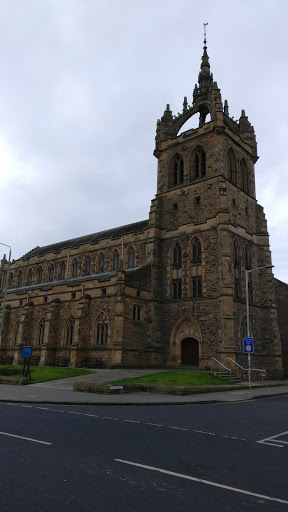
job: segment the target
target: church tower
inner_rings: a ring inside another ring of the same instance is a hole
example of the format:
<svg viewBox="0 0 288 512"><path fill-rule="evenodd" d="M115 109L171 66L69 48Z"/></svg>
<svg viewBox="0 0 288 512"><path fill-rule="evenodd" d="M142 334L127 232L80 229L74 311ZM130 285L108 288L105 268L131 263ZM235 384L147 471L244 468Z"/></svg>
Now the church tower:
<svg viewBox="0 0 288 512"><path fill-rule="evenodd" d="M268 369L270 376L282 376L281 354L267 226L263 209L256 201L254 166L258 159L255 133L243 109L239 121L229 117L228 101L222 102L221 92L211 73L205 35L200 71L191 102L185 96L182 112L174 117L168 104L161 119L157 123L155 156L158 160L157 196L153 202L150 214L150 225L154 225L158 246L156 262L159 304L157 319L162 345L166 350L165 356L167 364L175 365L186 364L204 367L209 366L212 356L226 365L230 358L247 368L247 357L243 353L243 337L247 335L245 270L271 267L249 272L250 332L254 339L254 353L251 367ZM184 124L194 115L199 115L199 127L178 134Z"/></svg>

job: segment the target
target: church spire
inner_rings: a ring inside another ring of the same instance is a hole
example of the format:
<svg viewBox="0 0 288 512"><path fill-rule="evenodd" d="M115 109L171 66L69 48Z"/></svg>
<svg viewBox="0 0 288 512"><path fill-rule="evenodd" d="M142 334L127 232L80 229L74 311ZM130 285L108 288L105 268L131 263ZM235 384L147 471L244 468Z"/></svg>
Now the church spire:
<svg viewBox="0 0 288 512"><path fill-rule="evenodd" d="M209 23L203 23L204 29L204 42L203 53L201 61L201 69L198 78L198 80L200 86L202 81L208 78L208 81L212 81L213 77L210 72L209 55L208 57L207 49L206 28L207 24Z"/></svg>

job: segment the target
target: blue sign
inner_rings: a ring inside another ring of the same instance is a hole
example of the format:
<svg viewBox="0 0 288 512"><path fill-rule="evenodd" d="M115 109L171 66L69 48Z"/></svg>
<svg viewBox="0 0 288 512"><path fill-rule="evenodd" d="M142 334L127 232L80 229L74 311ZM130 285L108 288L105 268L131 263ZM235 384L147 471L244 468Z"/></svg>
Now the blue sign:
<svg viewBox="0 0 288 512"><path fill-rule="evenodd" d="M30 358L32 353L32 348L31 346L27 346L22 348L22 357L25 358Z"/></svg>
<svg viewBox="0 0 288 512"><path fill-rule="evenodd" d="M252 337L246 337L248 338L243 338L244 349L244 353L252 353L254 352L253 339Z"/></svg>

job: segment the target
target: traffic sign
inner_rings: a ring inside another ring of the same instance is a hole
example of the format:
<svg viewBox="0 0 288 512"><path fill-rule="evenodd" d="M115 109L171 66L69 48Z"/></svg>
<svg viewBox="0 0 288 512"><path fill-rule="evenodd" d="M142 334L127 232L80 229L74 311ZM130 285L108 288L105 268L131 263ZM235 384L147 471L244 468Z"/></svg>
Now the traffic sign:
<svg viewBox="0 0 288 512"><path fill-rule="evenodd" d="M254 353L253 338L251 337L245 337L247 338L243 338L243 341L244 353Z"/></svg>
<svg viewBox="0 0 288 512"><path fill-rule="evenodd" d="M30 346L24 346L22 349L22 357L25 358L30 358L32 353L32 347Z"/></svg>

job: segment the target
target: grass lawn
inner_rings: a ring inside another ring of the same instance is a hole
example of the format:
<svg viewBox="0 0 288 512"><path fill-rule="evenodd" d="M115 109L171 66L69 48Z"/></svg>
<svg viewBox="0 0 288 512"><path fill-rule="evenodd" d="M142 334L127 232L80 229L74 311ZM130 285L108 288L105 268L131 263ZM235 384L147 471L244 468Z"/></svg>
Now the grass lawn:
<svg viewBox="0 0 288 512"><path fill-rule="evenodd" d="M230 383L226 381L207 373L202 372L190 371L182 371L172 371L162 372L144 376L121 380L113 381L113 384L121 385L124 384L143 383L148 384L170 386L195 386L218 385L229 385Z"/></svg>
<svg viewBox="0 0 288 512"><path fill-rule="evenodd" d="M43 366L30 366L31 379L28 384L34 384L34 383L47 381L60 379L94 373L94 372L88 370L72 368L68 368ZM23 367L22 365L0 365L0 369L8 369L19 370L19 375Z"/></svg>

